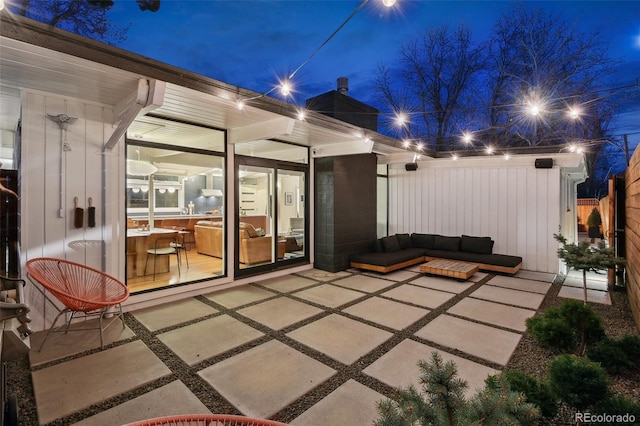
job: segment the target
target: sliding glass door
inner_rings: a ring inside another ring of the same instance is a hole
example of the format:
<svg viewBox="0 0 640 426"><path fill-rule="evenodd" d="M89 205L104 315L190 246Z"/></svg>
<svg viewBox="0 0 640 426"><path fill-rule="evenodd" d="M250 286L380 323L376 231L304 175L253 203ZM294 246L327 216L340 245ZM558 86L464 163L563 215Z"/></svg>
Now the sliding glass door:
<svg viewBox="0 0 640 426"><path fill-rule="evenodd" d="M306 200L309 168L306 163L308 148L271 141L255 141L236 148L236 209L237 213L236 228L236 275L244 275L253 274L308 261L308 227L307 223L308 211ZM295 161L286 161L289 157Z"/></svg>

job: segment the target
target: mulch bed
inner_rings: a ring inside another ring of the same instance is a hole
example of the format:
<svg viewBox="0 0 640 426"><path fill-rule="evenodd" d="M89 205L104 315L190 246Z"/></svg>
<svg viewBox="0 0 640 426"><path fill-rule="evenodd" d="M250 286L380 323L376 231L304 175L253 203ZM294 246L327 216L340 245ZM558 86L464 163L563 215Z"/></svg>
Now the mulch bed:
<svg viewBox="0 0 640 426"><path fill-rule="evenodd" d="M609 338L617 338L627 335L640 335L640 333L632 315L627 295L625 291L614 290L609 292L612 304L608 305L589 303L595 312L600 316L604 330ZM541 347L537 343L529 333L526 331L505 369L518 370L539 378L545 376L547 367L557 354ZM611 377L610 387L612 391L633 401L640 401L640 364L634 369L626 370L622 373ZM554 283L539 309L540 313L551 307L558 307L568 299L557 297L562 284ZM559 416L548 424L576 424L573 420L573 412L567 407L561 407Z"/></svg>

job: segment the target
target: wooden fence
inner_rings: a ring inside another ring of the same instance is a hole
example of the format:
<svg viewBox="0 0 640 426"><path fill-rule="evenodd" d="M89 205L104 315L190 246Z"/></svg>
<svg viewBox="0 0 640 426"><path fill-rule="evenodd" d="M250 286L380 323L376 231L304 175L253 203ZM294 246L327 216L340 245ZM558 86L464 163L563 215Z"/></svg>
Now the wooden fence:
<svg viewBox="0 0 640 426"><path fill-rule="evenodd" d="M625 217L626 221L625 232L625 248L627 263L626 269L627 269L626 281L627 291L631 308L637 326L640 330L640 150L636 150L625 173L625 186L626 198Z"/></svg>
<svg viewBox="0 0 640 426"><path fill-rule="evenodd" d="M582 198L577 200L577 210L578 232L588 232L587 219L591 213L594 207L603 213L599 207L599 203L598 199L594 198Z"/></svg>

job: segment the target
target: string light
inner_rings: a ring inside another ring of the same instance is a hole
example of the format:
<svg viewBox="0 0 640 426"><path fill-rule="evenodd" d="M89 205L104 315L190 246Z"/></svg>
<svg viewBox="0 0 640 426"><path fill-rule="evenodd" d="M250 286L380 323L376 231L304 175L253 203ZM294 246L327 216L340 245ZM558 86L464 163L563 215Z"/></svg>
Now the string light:
<svg viewBox="0 0 640 426"><path fill-rule="evenodd" d="M327 44L331 41L336 34L367 4L370 0L363 0L355 9L315 50L295 69L277 86L262 94L254 97L248 98L245 100L249 101L261 98L270 94L277 88L280 87L280 91L283 96L287 97L291 94L293 77ZM381 0L383 5L389 8L394 6L397 0ZM241 107L239 103L237 108L242 109L244 105Z"/></svg>
<svg viewBox="0 0 640 426"><path fill-rule="evenodd" d="M287 97L291 94L292 88L289 78L286 78L281 82L280 87L281 94L285 97Z"/></svg>
<svg viewBox="0 0 640 426"><path fill-rule="evenodd" d="M404 126L407 122L407 115L401 112L396 114L396 118L395 120L397 125L400 126Z"/></svg>
<svg viewBox="0 0 640 426"><path fill-rule="evenodd" d="M573 106L575 107L569 107L568 112L569 117L575 120L580 118L581 114L581 110L577 107Z"/></svg>

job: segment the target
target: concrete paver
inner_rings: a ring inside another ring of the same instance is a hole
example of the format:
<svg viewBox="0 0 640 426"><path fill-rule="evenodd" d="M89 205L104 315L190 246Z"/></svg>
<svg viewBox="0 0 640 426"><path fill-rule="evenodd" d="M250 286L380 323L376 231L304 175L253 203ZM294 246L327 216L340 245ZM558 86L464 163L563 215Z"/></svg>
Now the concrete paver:
<svg viewBox="0 0 640 426"><path fill-rule="evenodd" d="M442 358L444 362L453 361L458 369L458 377L466 381L469 385L466 391L466 396L470 397L479 389L483 388L486 377L497 373L497 370L412 340L405 339L369 366L363 370L364 373L381 381L395 388L405 388L413 384L417 389L421 389L420 379L421 371L418 365L418 361L430 361L432 352L437 352Z"/></svg>
<svg viewBox="0 0 640 426"><path fill-rule="evenodd" d="M408 305L398 302L378 297L374 297L344 309L344 312L397 330L402 330L417 321L424 316L429 313L429 310Z"/></svg>
<svg viewBox="0 0 640 426"><path fill-rule="evenodd" d="M390 290L381 295L387 297L397 300L429 308L436 308L449 300L455 296L455 294L441 291L434 290L412 285L405 284Z"/></svg>
<svg viewBox="0 0 640 426"><path fill-rule="evenodd" d="M391 333L379 329L351 319L336 314L332 314L286 334L286 335L305 345L315 349L342 363L349 365L391 337Z"/></svg>
<svg viewBox="0 0 640 426"><path fill-rule="evenodd" d="M203 317L209 315L217 313L218 310L194 298L190 298L184 300L178 301L134 311L132 315L148 329L154 331L173 326Z"/></svg>
<svg viewBox="0 0 640 426"><path fill-rule="evenodd" d="M107 399L136 388L169 374L170 370L162 362L141 340L129 343L32 372L34 392L37 405L39 424L45 424Z"/></svg>
<svg viewBox="0 0 640 426"><path fill-rule="evenodd" d="M385 399L385 396L351 379L349 380L308 410L291 422L290 424L294 426L315 426L338 425L371 425L379 416L376 407L376 403Z"/></svg>
<svg viewBox="0 0 640 426"><path fill-rule="evenodd" d="M192 365L263 336L261 332L237 320L226 315L222 315L157 335L159 339L187 364Z"/></svg>
<svg viewBox="0 0 640 426"><path fill-rule="evenodd" d="M506 365L521 338L520 334L498 329L444 314L437 317L414 335L447 347L460 350L464 352L501 365Z"/></svg>
<svg viewBox="0 0 640 426"><path fill-rule="evenodd" d="M213 365L199 372L200 376L246 416L262 418L268 418L310 390L328 379L335 374L334 370L278 341L273 340Z"/></svg>
<svg viewBox="0 0 640 426"><path fill-rule="evenodd" d="M73 426L93 426L120 425L152 418L174 415L199 414L211 414L206 406L180 381L175 381L112 408L73 424Z"/></svg>

